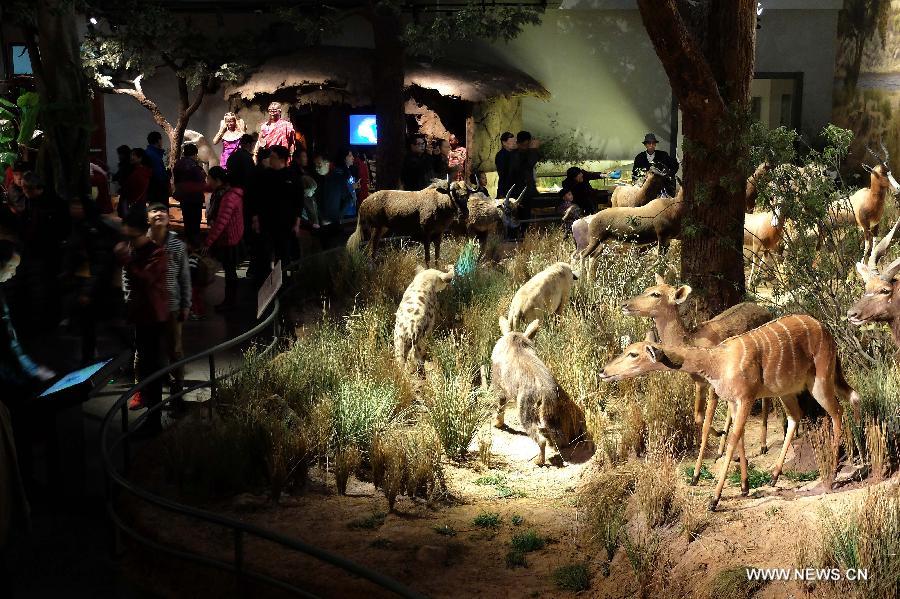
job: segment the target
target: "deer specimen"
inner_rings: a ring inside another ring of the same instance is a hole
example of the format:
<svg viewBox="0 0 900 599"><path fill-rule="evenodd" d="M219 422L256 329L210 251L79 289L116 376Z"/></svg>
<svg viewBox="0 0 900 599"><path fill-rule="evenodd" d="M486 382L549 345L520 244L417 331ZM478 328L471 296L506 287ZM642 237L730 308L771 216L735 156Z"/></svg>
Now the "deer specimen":
<svg viewBox="0 0 900 599"><path fill-rule="evenodd" d="M873 251L867 264L859 261L856 267L865 284L865 292L847 312L848 320L855 325L861 325L867 322L884 322L889 324L895 345L900 349L900 286L894 278L900 270L900 258L894 260L880 273L878 263L886 252L900 225L899 219L892 229L878 244Z"/></svg>
<svg viewBox="0 0 900 599"><path fill-rule="evenodd" d="M900 190L900 186L894 178L888 164L889 153L882 142L883 159L869 148L866 149L880 163L872 168L866 164L861 164L870 174L870 186L859 190L849 197L849 205L832 204L829 208L829 218L836 225L856 224L864 234L864 242L863 263L867 260L873 248L874 238L878 233L879 224L883 215L885 202L888 190L894 193Z"/></svg>
<svg viewBox="0 0 900 599"><path fill-rule="evenodd" d="M771 320L772 316L765 308L751 302L745 302L732 307L710 320L701 323L692 331L686 330L677 307L688 298L692 290L687 284L676 288L666 283L663 277L656 274L656 285L648 288L640 295L633 297L622 305L623 312L627 315L653 318L661 342L668 345L687 345L699 347L713 347L730 337L746 332ZM701 374L691 374L695 387L694 418L696 425L702 425L700 449L691 483L697 485L708 440L710 426L719 398ZM763 399L763 417L760 433L761 452L766 453L767 446L768 399ZM722 434L724 439L732 418L730 412ZM706 403L706 418L702 415ZM721 447L719 455L725 450Z"/></svg>
<svg viewBox="0 0 900 599"><path fill-rule="evenodd" d="M846 383L837 356L836 345L832 336L818 321L806 315L791 315L774 320L748 332L726 340L712 348L656 344L643 342L633 344L599 372L600 379L610 381L633 377L650 371L678 370L703 376L718 395L728 401L734 415L734 424L709 510L714 511L721 497L728 469L736 447L740 456L742 495L748 495L747 459L743 441L744 428L753 403L760 397L781 396L787 414L788 426L781 452L774 471L772 485L776 484L789 446L801 415L796 395L807 389L832 418L833 450L836 465L842 431L841 419L842 409L836 395L851 401L855 417L859 419L859 395ZM822 480L833 483L836 471L822 474ZM708 429L712 414L708 411L704 427Z"/></svg>

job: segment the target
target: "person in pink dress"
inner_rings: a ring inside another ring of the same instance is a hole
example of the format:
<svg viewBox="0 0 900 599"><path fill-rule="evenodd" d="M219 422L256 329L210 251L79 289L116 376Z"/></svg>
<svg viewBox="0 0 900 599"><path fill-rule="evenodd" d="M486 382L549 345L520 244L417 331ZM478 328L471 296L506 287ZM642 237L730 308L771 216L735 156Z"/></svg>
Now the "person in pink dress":
<svg viewBox="0 0 900 599"><path fill-rule="evenodd" d="M240 147L240 138L246 132L244 123L242 119L238 118L235 113L227 112L220 123L220 128L211 142L215 145L221 141L223 145L219 165L226 169L228 157L236 150Z"/></svg>
<svg viewBox="0 0 900 599"><path fill-rule="evenodd" d="M282 111L281 104L277 102L272 102L267 109L268 115L268 120L261 127L254 157L260 148L270 148L274 146L282 146L288 149L289 153L293 153L295 141L294 129L292 125L288 120L282 119Z"/></svg>

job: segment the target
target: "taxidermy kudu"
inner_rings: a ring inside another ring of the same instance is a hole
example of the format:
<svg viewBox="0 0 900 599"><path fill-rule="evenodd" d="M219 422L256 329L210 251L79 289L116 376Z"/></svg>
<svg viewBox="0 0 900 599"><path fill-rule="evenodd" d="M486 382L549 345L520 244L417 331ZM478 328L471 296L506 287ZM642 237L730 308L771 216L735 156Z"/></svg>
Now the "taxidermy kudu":
<svg viewBox="0 0 900 599"><path fill-rule="evenodd" d="M900 225L899 219L889 233L877 244L867 263L860 262L856 264L857 271L865 283L865 292L848 311L847 316L851 323L858 326L870 322L883 322L889 324L895 345L900 349L900 285L894 278L900 270L900 257L894 260L881 271L878 264L885 254Z"/></svg>

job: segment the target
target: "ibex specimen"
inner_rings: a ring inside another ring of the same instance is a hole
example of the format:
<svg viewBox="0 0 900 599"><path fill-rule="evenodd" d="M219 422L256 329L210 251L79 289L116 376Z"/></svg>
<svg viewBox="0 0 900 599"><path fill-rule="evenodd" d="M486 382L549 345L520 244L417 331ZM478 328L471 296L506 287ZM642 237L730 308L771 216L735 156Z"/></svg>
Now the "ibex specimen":
<svg viewBox="0 0 900 599"><path fill-rule="evenodd" d="M611 207L637 207L642 206L659 197L670 174L664 169L653 165L648 171L642 185L619 185L614 188L611 198Z"/></svg>
<svg viewBox="0 0 900 599"><path fill-rule="evenodd" d="M895 192L900 191L900 186L894 178L888 164L889 153L882 143L883 159L869 148L866 150L880 162L872 168L866 164L861 165L870 173L870 186L856 191L849 199L849 206L836 203L829 207L829 216L831 221L838 225L855 223L863 232L865 240L864 244L863 263L867 260L873 248L874 238L878 233L879 224L883 215L886 197L888 190Z"/></svg>
<svg viewBox="0 0 900 599"><path fill-rule="evenodd" d="M475 237L479 242L480 249L478 259L480 260L484 255L488 236L492 233L500 233L504 224L513 222L520 202L526 190L524 187L518 198L512 198L513 189L511 186L504 199L491 199L483 193L471 192L468 197L467 202L468 214L464 222L459 218L454 227L454 233L464 234L470 237Z"/></svg>
<svg viewBox="0 0 900 599"><path fill-rule="evenodd" d="M683 285L677 288L667 284L662 276L656 274L656 285L648 288L642 294L629 299L622 307L625 314L653 318L662 343L676 346L687 345L699 347L713 347L730 337L746 332L773 319L771 314L761 306L750 302L741 303L728 309L710 320L701 323L692 331L686 330L677 307L688 298L692 290L689 286ZM695 486L699 480L700 470L707 445L711 422L717 406L718 398L706 379L699 374L690 374L695 384L694 420L697 425L702 424L701 444L691 483ZM763 398L763 419L760 431L761 452L767 452L767 430L768 400ZM730 414L723 433L726 436L731 418ZM706 402L706 418L702 417Z"/></svg>
<svg viewBox="0 0 900 599"><path fill-rule="evenodd" d="M899 219L889 233L878 243L869 259L868 264L861 262L857 264L857 270L865 284L865 293L850 309L847 314L849 321L855 325L861 325L867 322L884 322L889 324L895 345L900 349L900 285L894 278L900 270L900 258L893 260L883 271L879 270L878 263L886 252L900 225Z"/></svg>
<svg viewBox="0 0 900 599"><path fill-rule="evenodd" d="M728 401L735 416L733 428L709 510L714 510L719 502L730 463L736 446L740 455L742 494L748 494L747 463L743 440L744 427L752 405L757 398L768 396L781 396L787 414L788 426L783 445L773 475L773 486L781 473L786 453L801 415L796 395L807 389L831 417L835 465L837 461L842 431L841 417L842 409L836 395L851 402L855 417L859 419L859 395L846 383L837 356L836 345L830 333L816 320L806 315L792 315L777 319L741 335L727 339L713 348L653 344L645 342L633 344L599 373L601 380L618 380L657 370L678 370L701 375L709 382L717 394ZM836 471L821 474L823 482L833 483Z"/></svg>

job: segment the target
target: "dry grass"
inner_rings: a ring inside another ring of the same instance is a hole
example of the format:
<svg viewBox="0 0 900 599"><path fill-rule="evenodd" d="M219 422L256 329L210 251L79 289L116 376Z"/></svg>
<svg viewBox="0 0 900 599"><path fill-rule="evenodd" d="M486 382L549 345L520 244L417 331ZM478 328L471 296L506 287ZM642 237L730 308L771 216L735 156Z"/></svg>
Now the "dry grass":
<svg viewBox="0 0 900 599"><path fill-rule="evenodd" d="M833 438L832 427L830 419L824 418L819 421L818 425L812 428L809 432L809 438L814 451L818 468L823 485L829 489L833 481L833 477L837 467L836 457L833 450Z"/></svg>
<svg viewBox="0 0 900 599"><path fill-rule="evenodd" d="M677 497L678 479L676 464L672 458L666 455L657 458L646 460L638 470L635 485L634 495L638 508L643 515L648 528L654 528L668 524L678 517L680 505Z"/></svg>

